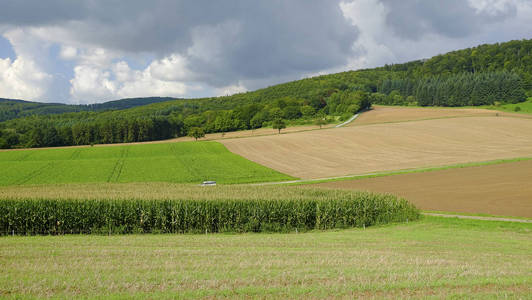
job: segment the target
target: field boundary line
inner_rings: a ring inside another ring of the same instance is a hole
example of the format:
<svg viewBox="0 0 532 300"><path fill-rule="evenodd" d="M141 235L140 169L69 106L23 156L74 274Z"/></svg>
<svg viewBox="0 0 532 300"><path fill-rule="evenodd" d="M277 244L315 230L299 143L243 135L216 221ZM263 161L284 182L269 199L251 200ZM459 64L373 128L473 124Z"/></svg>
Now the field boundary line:
<svg viewBox="0 0 532 300"><path fill-rule="evenodd" d="M335 128L339 128L344 126L350 123L356 119L359 115L359 113L357 113L354 115L346 121L342 123L335 126Z"/></svg>
<svg viewBox="0 0 532 300"><path fill-rule="evenodd" d="M405 174L438 171L460 168L478 167L492 165L515 162L532 160L532 157L520 157L518 158L502 159L486 161L463 163L442 166L411 169L406 169L390 171L368 173L362 174L348 175L322 178L302 179L277 182L267 182L251 184L252 185L264 185L287 184L301 185L304 184L312 184L348 180L354 180L379 177L398 175Z"/></svg>
<svg viewBox="0 0 532 300"><path fill-rule="evenodd" d="M515 222L524 223L532 223L532 220L520 219L509 218L501 217L495 217L475 216L452 214L434 213L422 212L423 215L428 216L442 217L449 218L470 219L478 220L491 221Z"/></svg>

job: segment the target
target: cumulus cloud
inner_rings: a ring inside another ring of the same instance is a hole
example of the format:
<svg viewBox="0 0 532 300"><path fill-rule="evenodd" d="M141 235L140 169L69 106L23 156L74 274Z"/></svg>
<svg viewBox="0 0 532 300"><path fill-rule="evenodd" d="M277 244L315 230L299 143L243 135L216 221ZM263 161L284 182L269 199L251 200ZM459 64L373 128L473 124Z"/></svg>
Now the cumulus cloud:
<svg viewBox="0 0 532 300"><path fill-rule="evenodd" d="M35 39L24 39L27 33L25 30L17 28L5 32L4 36L11 44L16 55L14 60L8 58L4 59L0 58L0 97L8 98L27 99L32 100L41 98L46 92L51 83L53 77L43 70L43 62L37 54L40 52L46 52L47 44Z"/></svg>
<svg viewBox="0 0 532 300"><path fill-rule="evenodd" d="M119 61L111 66L109 69L103 69L95 65L85 64L74 67L74 78L70 80L71 85L70 94L76 103L90 103L95 100L100 101L104 101L119 98L158 96L181 96L185 94L187 90L185 83L173 80L167 80L155 77L152 74L157 72L159 66L167 67L164 62L156 61L143 70L132 70L125 61Z"/></svg>
<svg viewBox="0 0 532 300"><path fill-rule="evenodd" d="M51 79L50 75L38 69L33 61L24 57L20 56L12 62L10 58L4 59L0 59L0 97L19 99L30 99L28 100L38 99L45 93Z"/></svg>
<svg viewBox="0 0 532 300"><path fill-rule="evenodd" d="M65 60L71 60L76 58L78 53L76 48L71 46L62 46L61 49L60 53L60 57Z"/></svg>
<svg viewBox="0 0 532 300"><path fill-rule="evenodd" d="M235 94L240 93L246 92L248 90L247 89L240 81L238 84L234 85L232 85L216 89L216 96L226 96Z"/></svg>
<svg viewBox="0 0 532 300"><path fill-rule="evenodd" d="M69 77L66 82L71 100L78 102L107 100L121 97L146 95L185 96L192 90L196 96L201 89L208 93L228 94L261 87L314 74L370 67L427 57L448 51L487 42L494 42L531 37L532 33L528 26L532 3L528 0L451 0L447 1L425 0L332 0L254 1L240 0L218 1L131 0L127 2L88 0L71 1L67 0L22 0L4 2L0 14L0 33L10 41L19 59L44 74L54 74L53 80L60 80L56 73ZM39 88L46 90L43 79ZM48 95L53 95L54 91L48 90Z"/></svg>

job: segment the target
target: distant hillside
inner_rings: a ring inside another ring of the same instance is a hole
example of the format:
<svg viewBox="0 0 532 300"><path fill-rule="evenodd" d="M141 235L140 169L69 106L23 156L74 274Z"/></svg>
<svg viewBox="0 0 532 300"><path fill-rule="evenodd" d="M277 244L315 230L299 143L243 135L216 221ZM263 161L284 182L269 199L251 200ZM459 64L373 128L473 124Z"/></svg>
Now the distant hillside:
<svg viewBox="0 0 532 300"><path fill-rule="evenodd" d="M69 107L65 109L84 110L76 112L52 114L33 113L34 117L24 117L0 123L0 147L34 147L104 143L132 142L164 139L185 135L198 128L206 133L231 131L271 126L273 121L280 119L311 123L324 120L328 116L335 116L344 119L374 103L400 105L443 106L463 106L519 103L526 100L527 94L532 97L532 40L522 40L476 47L452 52L427 59L363 70L345 72L308 78L276 85L250 92L230 96L196 99L183 99L138 106L136 101L110 104L102 110L98 107ZM35 107L35 111L58 108Z"/></svg>
<svg viewBox="0 0 532 300"><path fill-rule="evenodd" d="M43 115L67 113L85 111L120 110L148 104L173 100L176 98L162 97L150 97L146 98L130 98L94 104L84 105L71 105L59 103L43 103L21 100L0 98L0 122L12 119L35 115Z"/></svg>

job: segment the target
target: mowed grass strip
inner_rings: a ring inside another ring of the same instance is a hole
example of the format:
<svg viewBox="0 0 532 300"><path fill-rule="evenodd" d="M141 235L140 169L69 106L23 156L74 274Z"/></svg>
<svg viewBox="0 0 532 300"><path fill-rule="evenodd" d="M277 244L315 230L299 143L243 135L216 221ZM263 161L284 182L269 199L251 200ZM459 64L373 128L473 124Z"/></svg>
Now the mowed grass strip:
<svg viewBox="0 0 532 300"><path fill-rule="evenodd" d="M532 292L532 225L503 222L449 219L426 216L422 221L360 229L284 234L133 235L123 236L75 236L0 237L0 296L17 297L50 297L73 298L101 297L126 298L132 297L156 299L163 298L274 298L278 299L297 298L437 298L493 299L498 298L526 299Z"/></svg>
<svg viewBox="0 0 532 300"><path fill-rule="evenodd" d="M176 143L132 145L99 147L86 147L0 151L0 167L3 171L0 175L0 185L50 184L59 183L112 182L163 182L186 183L199 183L204 180L214 180L220 183L249 183L256 182L289 180L294 178L245 159L228 151L223 145L217 142L182 142Z"/></svg>

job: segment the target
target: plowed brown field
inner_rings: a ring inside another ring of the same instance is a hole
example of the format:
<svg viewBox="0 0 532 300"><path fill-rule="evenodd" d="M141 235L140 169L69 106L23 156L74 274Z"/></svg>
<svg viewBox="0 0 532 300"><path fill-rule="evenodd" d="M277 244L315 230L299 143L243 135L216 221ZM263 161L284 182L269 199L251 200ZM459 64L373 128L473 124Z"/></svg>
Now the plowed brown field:
<svg viewBox="0 0 532 300"><path fill-rule="evenodd" d="M413 168L428 167L507 158L530 156L532 152L532 120L510 117L480 116L478 117L448 118L396 123L389 123L347 127L268 136L221 140L229 150L251 160L290 175L302 178L319 178Z"/></svg>
<svg viewBox="0 0 532 300"><path fill-rule="evenodd" d="M470 213L483 213L496 215L517 216L532 218L532 161L521 161L511 163L474 167L450 169L420 173L414 173L381 177L323 183L308 186L314 187L365 190L395 194L404 197L421 209Z"/></svg>

